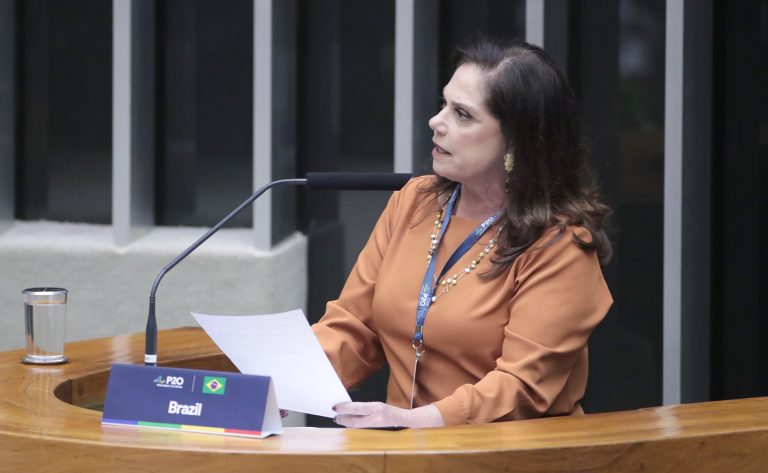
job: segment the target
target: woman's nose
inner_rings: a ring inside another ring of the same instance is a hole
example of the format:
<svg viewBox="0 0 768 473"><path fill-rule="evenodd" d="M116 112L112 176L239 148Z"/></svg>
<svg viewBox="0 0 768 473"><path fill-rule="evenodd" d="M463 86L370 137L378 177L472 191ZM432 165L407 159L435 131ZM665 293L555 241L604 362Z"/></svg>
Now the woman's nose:
<svg viewBox="0 0 768 473"><path fill-rule="evenodd" d="M442 110L435 115L429 119L428 123L430 128L435 132L440 134L444 133L444 125L441 118L441 114Z"/></svg>

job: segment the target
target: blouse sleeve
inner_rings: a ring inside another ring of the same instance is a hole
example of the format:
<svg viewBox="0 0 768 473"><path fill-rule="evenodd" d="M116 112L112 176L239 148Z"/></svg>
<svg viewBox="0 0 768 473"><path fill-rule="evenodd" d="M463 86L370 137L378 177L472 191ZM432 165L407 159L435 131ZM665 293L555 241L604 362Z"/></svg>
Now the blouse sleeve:
<svg viewBox="0 0 768 473"><path fill-rule="evenodd" d="M375 372L383 365L385 358L378 335L372 321L372 302L379 270L391 236L401 191L393 194L356 262L346 282L338 299L327 303L325 315L312 328L317 338L342 382L346 388L353 387Z"/></svg>
<svg viewBox="0 0 768 473"><path fill-rule="evenodd" d="M536 244L524 254L514 277L515 291L509 303L510 317L505 329L501 356L497 359L495 369L474 384L466 384L459 387L449 396L435 403L442 415L446 425L465 424L539 417L547 412L555 399L562 393L577 360L584 352L588 338L593 329L603 318L612 302L595 253L585 251L571 239L574 230L583 238L589 238L587 231L582 228L575 230L570 227L552 243ZM572 399L573 406L580 400Z"/></svg>

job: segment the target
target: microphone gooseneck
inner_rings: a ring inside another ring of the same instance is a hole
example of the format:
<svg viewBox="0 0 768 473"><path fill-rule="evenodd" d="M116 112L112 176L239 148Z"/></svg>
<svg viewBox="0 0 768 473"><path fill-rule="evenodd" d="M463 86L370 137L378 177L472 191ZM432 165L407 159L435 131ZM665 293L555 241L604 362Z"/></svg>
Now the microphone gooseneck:
<svg viewBox="0 0 768 473"><path fill-rule="evenodd" d="M306 173L306 178L285 179L274 181L263 186L250 196L234 210L214 226L165 266L160 272L153 283L149 298L149 308L146 328L145 351L145 365L157 366L157 327L155 311L156 292L159 284L164 276L168 272L237 215L265 192L274 187L282 185L306 185L308 189L365 190L398 190L411 178L411 174L381 173L315 173Z"/></svg>
<svg viewBox="0 0 768 473"><path fill-rule="evenodd" d="M155 312L155 297L158 286L164 275L174 267L214 234L223 226L247 207L265 192L273 187L290 184L295 185L303 185L307 183L307 179L285 179L272 182L263 186L250 196L234 210L214 226L165 266L160 272L156 278L152 286L149 299L149 309L146 329L145 350L145 365L156 366L157 362L157 328Z"/></svg>

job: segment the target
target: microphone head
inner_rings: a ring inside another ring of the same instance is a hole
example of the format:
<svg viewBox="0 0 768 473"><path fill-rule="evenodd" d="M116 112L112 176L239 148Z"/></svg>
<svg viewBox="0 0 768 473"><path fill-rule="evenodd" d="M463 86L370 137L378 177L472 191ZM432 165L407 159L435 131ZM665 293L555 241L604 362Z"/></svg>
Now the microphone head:
<svg viewBox="0 0 768 473"><path fill-rule="evenodd" d="M306 185L307 189L316 190L400 190L407 181L411 179L412 175L407 173L367 172L311 172L306 174L307 183Z"/></svg>

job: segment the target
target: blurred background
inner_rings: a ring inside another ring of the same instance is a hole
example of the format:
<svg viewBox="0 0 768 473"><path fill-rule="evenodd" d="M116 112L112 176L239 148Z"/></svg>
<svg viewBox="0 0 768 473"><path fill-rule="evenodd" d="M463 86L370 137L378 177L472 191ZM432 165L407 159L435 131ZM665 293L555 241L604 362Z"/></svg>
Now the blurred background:
<svg viewBox="0 0 768 473"><path fill-rule="evenodd" d="M566 71L580 103L591 158L608 204L616 211L610 228L616 255L604 271L616 303L590 341L590 381L583 407L592 412L768 394L768 344L759 342L768 332L768 249L768 67L768 0L475 0L154 0L0 0L0 350L23 346L20 290L53 282L71 290L68 340L143 331L146 297L155 274L177 252L267 181L318 171L389 171L430 173L431 134L426 120L438 110L440 91L452 73L451 52L457 44L478 35L531 41L546 48ZM384 192L316 192L284 188L259 201L253 212L244 212L215 242L169 276L159 295L160 328L193 324L188 310L252 314L303 307L313 322L322 315L326 301L335 298L389 195ZM357 400L384 400L386 368L352 395Z"/></svg>

